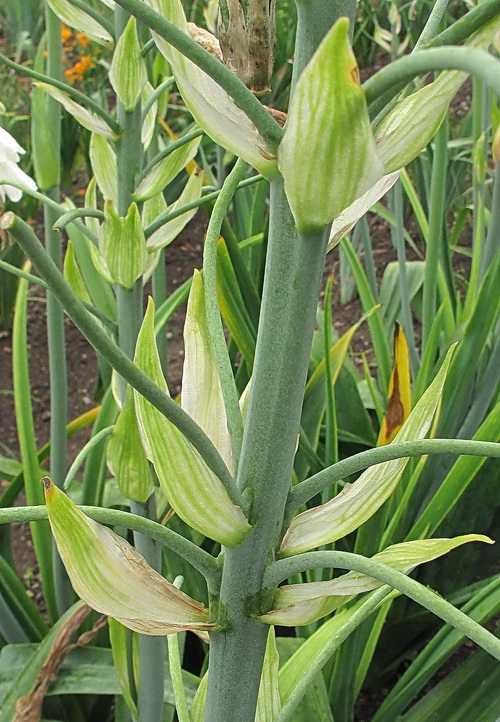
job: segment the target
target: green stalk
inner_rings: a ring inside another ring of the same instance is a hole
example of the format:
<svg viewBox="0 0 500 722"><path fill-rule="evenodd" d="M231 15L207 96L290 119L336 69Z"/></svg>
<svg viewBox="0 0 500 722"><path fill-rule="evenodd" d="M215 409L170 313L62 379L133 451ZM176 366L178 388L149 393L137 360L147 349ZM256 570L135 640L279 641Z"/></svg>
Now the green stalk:
<svg viewBox="0 0 500 722"><path fill-rule="evenodd" d="M363 84L366 100L369 105L392 90L396 89L404 82L409 82L417 76L438 70L462 70L480 78L495 95L500 96L500 84L499 61L485 51L470 47L456 47L447 46L436 48L421 50L394 61L378 72Z"/></svg>
<svg viewBox="0 0 500 722"><path fill-rule="evenodd" d="M424 283L423 288L422 333L422 347L425 351L425 345L431 329L436 312L437 286L436 287L437 270L440 265L440 257L441 239L443 232L444 195L446 177L448 129L447 119L445 119L437 132L435 139L435 146L432 167L431 191L429 215L429 232L426 250Z"/></svg>
<svg viewBox="0 0 500 722"><path fill-rule="evenodd" d="M117 212L119 216L126 216L143 164L143 149L141 137L142 114L140 100L132 111L127 111L118 97L117 99L117 118L122 130L116 149L117 167ZM160 722L163 718L164 667L165 642L164 638L139 635L138 676L138 709L141 722ZM131 360L134 356L136 341L143 317L143 284L141 276L130 290L117 286L115 290L117 299L119 347ZM134 532L134 545L151 566L161 573L161 546L154 540L138 532ZM138 515L151 519L156 517L154 495L145 504L131 500L131 511ZM116 36L118 39L125 28L130 16L126 10L117 7L115 11L115 22ZM120 377L120 396L124 404L127 385L126 380Z"/></svg>
<svg viewBox="0 0 500 722"><path fill-rule="evenodd" d="M204 248L203 266L206 314L209 331L217 363L227 418L227 424L231 439L234 469L238 469L243 433L243 425L238 396L226 343L218 302L217 291L217 246L222 224L225 218L227 210L236 191L240 180L247 170L248 165L240 159L224 182L221 192L214 205L207 231Z"/></svg>
<svg viewBox="0 0 500 722"><path fill-rule="evenodd" d="M404 574L380 562L353 553L334 551L318 551L300 554L275 562L268 576L269 585L274 585L299 572L320 567L330 567L338 569L348 569L373 577L406 595L461 632L474 641L492 656L500 662L500 640L494 635L436 593Z"/></svg>
<svg viewBox="0 0 500 722"><path fill-rule="evenodd" d="M47 294L47 326L50 390L50 439L51 443L50 474L56 486L62 487L66 475L67 439L66 435L67 413L67 378L64 321L64 311L55 296L50 289ZM62 59L61 22L45 2L45 17L47 37L47 74L58 81L62 80ZM59 612L65 611L74 602L74 593L57 550L54 545L54 580ZM60 270L62 266L62 254L61 235L52 228L57 218L53 208L44 205L45 242L48 254ZM61 117L60 104L51 98L47 98L47 117L39 120L48 124L54 137L54 147L59 157L61 150L60 129ZM58 203L60 198L60 190L57 186L46 190L47 195ZM48 163L59 162L59 158L45 158Z"/></svg>
<svg viewBox="0 0 500 722"><path fill-rule="evenodd" d="M88 517L99 523L113 527L120 527L137 531L156 540L183 558L203 575L212 588L216 588L220 580L220 572L216 560L208 553L181 535L158 523L134 514L114 509L84 505L79 507ZM46 505L42 503L38 505L0 509L0 524L23 522L35 522L47 520L48 514ZM43 485L39 484L40 491Z"/></svg>
<svg viewBox="0 0 500 722"><path fill-rule="evenodd" d="M229 628L212 634L205 721L210 722L246 722L254 717L268 629L250 616L272 603L270 596L262 593L266 567L278 543L286 498L289 491L311 345L327 240L326 232L307 237L298 235L283 190L282 181L279 176L271 182L269 241L261 310L249 404L237 482L250 500L249 520L254 527L242 543L233 549L224 549L224 566L218 606L220 618Z"/></svg>
<svg viewBox="0 0 500 722"><path fill-rule="evenodd" d="M351 475L374 465L395 459L407 457L415 457L436 454L452 454L500 458L500 444L475 440L451 439L426 439L393 443L364 451L342 460L328 468L321 471L294 487L290 493L287 505L287 514L292 514L309 500L329 486Z"/></svg>

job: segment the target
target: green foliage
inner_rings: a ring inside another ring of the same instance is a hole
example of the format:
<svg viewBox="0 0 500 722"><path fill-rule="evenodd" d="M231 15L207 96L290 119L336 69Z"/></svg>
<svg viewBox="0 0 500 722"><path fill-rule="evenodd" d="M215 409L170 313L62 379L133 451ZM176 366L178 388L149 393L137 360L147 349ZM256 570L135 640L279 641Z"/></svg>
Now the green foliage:
<svg viewBox="0 0 500 722"><path fill-rule="evenodd" d="M15 318L16 416L21 448L20 462L0 455L0 472L8 484L0 500L0 522L30 520L51 631L15 575L8 532L0 535L0 719L12 719L19 696L29 694L45 664L54 664L55 680L39 713L54 719L127 719L128 711L141 722L181 719L253 722L351 721L363 689L389 689L373 720L442 718L463 722L475 714L493 722L498 673L491 656L500 656L498 637L482 628L499 610L498 575L489 576L494 554L483 544L454 548L467 541L487 541L498 529L498 333L500 262L494 245L500 216L500 177L489 152L490 128L498 123L498 110L481 81L474 79L471 108L462 120L440 123L455 91L480 60L498 70L493 54L437 51L434 63L453 65L431 83L409 78L440 29L450 27L454 42L488 47L499 18L494 0L487 0L468 12L447 3L358 3L351 51L348 24L329 0L278 0L275 63L269 91L257 101L235 75L187 36L185 18L214 30L217 3L122 0L47 0L68 26L65 57L74 57L79 30L89 34L87 71L72 64L61 85L38 44L36 69L10 63L2 125L27 134L27 106L16 101L19 71L36 79L32 106L37 177L47 208L46 235L53 266L29 226L8 211L0 228L18 243L2 250L0 317L6 325L24 252L33 258L52 295L92 341L98 358L100 407L91 413L92 435L67 473L64 446L51 442L52 459L61 461L70 499L46 481L48 515L75 590L95 609L115 616L106 632L62 591L66 580L54 558L39 481L47 449L37 450L32 423L26 337L27 278L20 283ZM164 281L171 243L202 204L210 216L203 270L169 296ZM168 395L166 324L188 296L185 369L179 407ZM336 278L328 280L323 308L319 304L326 246L341 243L341 298L359 301L341 336L331 304ZM76 162L88 153L85 204L59 203L54 186ZM428 693L422 690L468 635L483 646ZM163 641L135 633L171 634L192 628L201 636L199 677L180 669L190 663L184 634L169 639L168 665ZM392 452L392 442L376 450L380 426L403 426L394 443L405 442L408 456L387 456L362 467L363 453ZM354 56L360 64L386 62L396 81L388 88L385 70L361 87ZM403 326L409 349L404 375L391 350L394 321ZM32 3L6 3L17 24L36 38ZM52 228L54 223L70 237L63 280ZM413 413L402 410L402 384L411 368ZM284 132L260 103L291 113ZM392 236L384 248L391 261L379 267L378 227ZM58 19L47 28L47 44L61 52ZM293 637L275 637L269 621L296 626ZM58 114L53 99L65 108L62 151L58 145ZM78 647L59 652L60 635L70 631ZM154 301L143 314L144 286L151 276ZM352 349L365 322L363 359ZM62 338L51 320L52 359ZM13 506L23 488L30 508ZM413 581L404 576L425 561ZM345 2L342 11L354 14L355 2ZM26 199L15 211L28 218ZM303 75L292 78L293 60Z"/></svg>

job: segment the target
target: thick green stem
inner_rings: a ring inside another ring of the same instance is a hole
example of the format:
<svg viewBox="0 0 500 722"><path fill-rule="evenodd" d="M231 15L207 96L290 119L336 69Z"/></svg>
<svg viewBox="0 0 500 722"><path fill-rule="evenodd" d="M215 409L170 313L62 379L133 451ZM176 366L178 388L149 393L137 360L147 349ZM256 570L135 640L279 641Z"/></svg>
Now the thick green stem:
<svg viewBox="0 0 500 722"><path fill-rule="evenodd" d="M122 130L116 149L117 167L117 187L118 191L117 208L118 215L124 217L127 213L143 165L143 149L141 137L142 111L140 101L132 111L127 111L121 101L117 98L117 118ZM163 718L164 664L165 644L164 638L139 635L138 676L138 709L141 722L160 722ZM132 289L116 288L116 294L118 310L118 331L120 348L131 360L134 356L137 337L142 322L143 312L143 284L141 276ZM134 531L134 542L137 549L151 566L161 573L161 548L154 539ZM155 518L156 510L153 496L144 504L131 500L131 509L135 514L151 519ZM118 6L115 11L115 25L117 37L122 33L129 19L129 13ZM123 404L125 398L127 383L122 376L120 382L120 393Z"/></svg>
<svg viewBox="0 0 500 722"><path fill-rule="evenodd" d="M267 630L250 616L269 607L271 600L269 593L263 596L263 583L266 567L272 559L279 539L285 503L289 492L317 303L319 295L327 238L326 232L307 237L298 235L283 190L281 177L271 182L271 205L268 253L250 398L237 482L250 501L250 521L255 527L237 548L224 550L224 566L219 601L219 618L230 628L212 635L206 713L206 722L246 722L254 717Z"/></svg>
<svg viewBox="0 0 500 722"><path fill-rule="evenodd" d="M325 35L339 17L345 16L350 19L350 32L352 38L356 6L355 0L338 0L327 2L323 0L296 0L298 23L294 59L292 82L292 87L294 87L304 68L307 64Z"/></svg>

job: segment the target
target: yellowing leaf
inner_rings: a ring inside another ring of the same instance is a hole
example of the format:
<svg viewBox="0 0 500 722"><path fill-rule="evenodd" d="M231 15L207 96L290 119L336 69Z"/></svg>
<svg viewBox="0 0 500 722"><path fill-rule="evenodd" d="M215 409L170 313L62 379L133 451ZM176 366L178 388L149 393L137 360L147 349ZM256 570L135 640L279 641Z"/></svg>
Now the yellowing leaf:
<svg viewBox="0 0 500 722"><path fill-rule="evenodd" d="M411 390L409 356L406 338L402 327L397 323L394 334L394 368L389 382L388 399L388 405L378 437L377 446L385 445L392 441L411 411Z"/></svg>
<svg viewBox="0 0 500 722"><path fill-rule="evenodd" d="M206 608L179 590L148 565L144 559L129 543L109 529L88 518L49 478L44 478L44 484L49 520L59 552L75 592L90 606L97 611L113 617L130 629L147 635L160 636L188 629L213 629L217 626L210 622Z"/></svg>

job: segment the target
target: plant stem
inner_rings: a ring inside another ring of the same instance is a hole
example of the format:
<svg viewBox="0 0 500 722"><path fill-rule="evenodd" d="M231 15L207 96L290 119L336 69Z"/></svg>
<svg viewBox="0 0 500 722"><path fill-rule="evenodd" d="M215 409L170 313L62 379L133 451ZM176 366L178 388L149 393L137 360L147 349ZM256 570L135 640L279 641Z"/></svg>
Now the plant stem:
<svg viewBox="0 0 500 722"><path fill-rule="evenodd" d="M113 527L121 527L140 532L156 540L186 560L206 578L212 588L216 588L220 580L220 574L217 562L212 556L181 535L156 522L128 512L100 507L83 505L78 508L96 522ZM48 519L47 507L43 504L31 506L4 508L0 509L0 524L23 522L36 522Z"/></svg>
<svg viewBox="0 0 500 722"><path fill-rule="evenodd" d="M275 562L269 573L269 583L274 585L299 572L320 567L329 567L352 570L373 577L399 591L415 601L463 633L475 642L496 659L500 660L500 640L437 594L413 579L398 571L380 562L353 553L336 551L318 551L301 554Z"/></svg>
<svg viewBox="0 0 500 722"><path fill-rule="evenodd" d="M205 718L207 722L246 722L254 717L267 634L267 629L250 616L271 604L272 594L263 593L264 574L279 539L285 502L290 486L317 303L319 295L327 238L326 232L305 237L297 233L283 190L282 180L279 176L271 182L270 229L262 303L249 404L237 482L250 500L249 521L255 526L241 544L234 548L224 550L224 565L219 602L220 620L230 628L212 635L207 700Z"/></svg>
<svg viewBox="0 0 500 722"><path fill-rule="evenodd" d="M289 496L287 507L287 513L293 513L310 499L327 487L357 472L379 463L399 458L420 456L432 454L450 454L480 456L500 458L500 444L486 441L455 439L427 439L394 443L364 451L342 460L312 476L294 487Z"/></svg>

